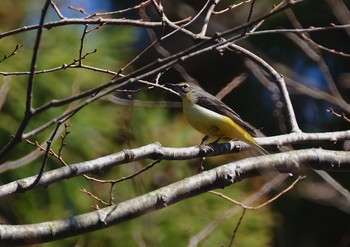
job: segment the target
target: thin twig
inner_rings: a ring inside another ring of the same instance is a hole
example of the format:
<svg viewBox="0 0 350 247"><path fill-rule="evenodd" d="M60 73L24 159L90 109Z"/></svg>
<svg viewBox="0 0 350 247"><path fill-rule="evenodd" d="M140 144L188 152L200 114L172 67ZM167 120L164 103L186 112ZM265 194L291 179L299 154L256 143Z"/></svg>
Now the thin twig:
<svg viewBox="0 0 350 247"><path fill-rule="evenodd" d="M84 9L80 7L68 6L68 9L70 9L78 12L83 14L87 16L90 16Z"/></svg>
<svg viewBox="0 0 350 247"><path fill-rule="evenodd" d="M151 168L155 165L159 163L161 160L159 159L155 161L144 167L132 174L121 178L119 179L110 179L108 180L98 179L88 176L84 174L84 177L89 180L95 182L103 184L108 183L114 184L119 183L126 180L131 179L147 170Z"/></svg>
<svg viewBox="0 0 350 247"><path fill-rule="evenodd" d="M305 33L322 32L326 31L343 30L348 29L350 26L350 24L346 24L342 25L335 25L319 27L299 28L288 28L274 29L260 30L255 32L249 33L246 34L247 37L251 36L264 35L268 34L287 33L294 33L298 34Z"/></svg>
<svg viewBox="0 0 350 247"><path fill-rule="evenodd" d="M78 66L81 66L82 65L82 61L83 59L82 55L84 44L84 40L87 33L86 30L87 32L88 25L85 25L82 36L81 35L80 44L79 53Z"/></svg>
<svg viewBox="0 0 350 247"><path fill-rule="evenodd" d="M70 131L68 131L69 125L65 123L64 124L64 133L60 136L61 138L61 144L58 150L58 157L60 158L62 157L62 153L63 149L67 144L65 141L67 137L70 133Z"/></svg>
<svg viewBox="0 0 350 247"><path fill-rule="evenodd" d="M209 22L209 21L213 13L215 8L220 1L221 0L212 0L212 4L209 7L206 15L204 19L202 28L200 32L201 33L198 33L197 37L205 37L208 28Z"/></svg>
<svg viewBox="0 0 350 247"><path fill-rule="evenodd" d="M310 43L312 43L315 47L316 45L318 49L323 50L332 54L333 54L344 57L349 58L350 58L350 54L348 53L346 53L342 51L338 51L332 48L329 48L322 45L316 42L310 38L306 36L304 36L302 37Z"/></svg>
<svg viewBox="0 0 350 247"><path fill-rule="evenodd" d="M217 15L222 14L241 5L243 5L243 4L251 2L251 0L244 0L238 3L234 3L229 6L226 8L219 11L213 11L213 15Z"/></svg>
<svg viewBox="0 0 350 247"><path fill-rule="evenodd" d="M88 191L84 188L83 189L79 189L79 191L86 194L95 200L106 206L110 206L113 205L109 203L104 201L104 200L94 195L93 194L92 192Z"/></svg>
<svg viewBox="0 0 350 247"><path fill-rule="evenodd" d="M328 108L330 109L325 110L335 116L344 120L349 123L350 123L350 119L344 114L346 113L342 113L340 114L334 111L333 108Z"/></svg>
<svg viewBox="0 0 350 247"><path fill-rule="evenodd" d="M98 179L87 175L83 173L83 177L88 180L91 181L103 184L109 183L110 184L109 197L109 203L101 202L103 201L96 196L93 196L93 195L89 193L90 196L97 200L106 205L112 205L114 204L114 200L113 189L115 185L116 184L126 180L131 179L142 173L151 168L162 160L159 159L144 167L132 174L128 176L123 177L119 179L111 180Z"/></svg>
<svg viewBox="0 0 350 247"><path fill-rule="evenodd" d="M166 22L165 19L169 20L168 19L165 15L163 6L162 5L161 0L152 0L153 5L157 11L161 19L162 26L161 27L161 31L159 37L160 40L164 35ZM143 12L145 12L144 10Z"/></svg>
<svg viewBox="0 0 350 247"><path fill-rule="evenodd" d="M241 224L246 212L246 210L244 207L241 215L234 230L229 244L228 243L228 247L232 247L233 245L234 240L239 227Z"/></svg>
<svg viewBox="0 0 350 247"><path fill-rule="evenodd" d="M8 55L5 54L3 58L1 60L0 58L0 63L7 59L10 59L8 58L12 57L17 54L18 50L23 47L23 45L19 45L17 43L13 51Z"/></svg>
<svg viewBox="0 0 350 247"><path fill-rule="evenodd" d="M48 158L51 150L51 146L54 139L55 138L59 128L61 124L59 121L56 126L49 139L46 143L47 143L46 151L45 152L41 166L37 176L33 182L33 183L28 186L28 189L30 189L34 187L40 180L44 171L45 167L47 163Z"/></svg>
<svg viewBox="0 0 350 247"><path fill-rule="evenodd" d="M107 12L95 13L91 15L86 17L87 19L89 18L93 18L101 16L106 16L124 13L127 12L135 10L148 6L151 2L151 0L147 0L145 1L140 3L140 4L124 9L115 11Z"/></svg>
<svg viewBox="0 0 350 247"><path fill-rule="evenodd" d="M297 182L298 183L301 180L305 178L307 176L299 176L292 184L282 191L275 196L263 203L257 206L248 206L229 197L221 193L214 191L208 191L211 193L218 196L223 198L245 209L253 210L257 210L271 203L276 200L284 194L293 188Z"/></svg>
<svg viewBox="0 0 350 247"><path fill-rule="evenodd" d="M50 3L52 7L55 11L57 15L61 20L64 19L65 19L65 18L61 12L60 11L56 4L55 5L54 1L51 0Z"/></svg>
<svg viewBox="0 0 350 247"><path fill-rule="evenodd" d="M250 5L249 11L247 19L247 23L249 23L251 20L255 4L255 0L252 0L252 1ZM248 27L243 31L243 35L248 32Z"/></svg>

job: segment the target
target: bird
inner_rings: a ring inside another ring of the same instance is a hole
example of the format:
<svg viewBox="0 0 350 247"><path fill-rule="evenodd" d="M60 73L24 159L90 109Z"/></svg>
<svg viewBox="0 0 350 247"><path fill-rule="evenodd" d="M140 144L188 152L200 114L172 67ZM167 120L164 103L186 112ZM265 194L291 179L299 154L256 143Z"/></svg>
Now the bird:
<svg viewBox="0 0 350 247"><path fill-rule="evenodd" d="M198 131L206 135L203 139L202 144L205 143L208 137L215 137L219 139L223 138L238 139L252 146L262 154L266 155L270 153L259 145L253 137L256 135L254 128L242 120L240 116L227 105L213 95L207 92L202 88L194 83L186 82L181 82L175 84L169 83L165 83L165 86L173 90L179 94L183 103L183 113L190 125Z"/></svg>

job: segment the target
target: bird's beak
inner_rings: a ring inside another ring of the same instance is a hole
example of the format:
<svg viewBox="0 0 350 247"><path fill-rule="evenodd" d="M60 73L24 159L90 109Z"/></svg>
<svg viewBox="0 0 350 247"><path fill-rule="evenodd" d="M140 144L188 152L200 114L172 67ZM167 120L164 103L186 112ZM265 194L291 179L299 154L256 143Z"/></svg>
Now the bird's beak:
<svg viewBox="0 0 350 247"><path fill-rule="evenodd" d="M164 84L164 85L169 88L173 90L178 93L179 88L177 84L167 83Z"/></svg>
<svg viewBox="0 0 350 247"><path fill-rule="evenodd" d="M170 90L179 96L182 97L181 95L181 91L179 87L179 85L170 83L165 83L164 86L165 86L170 89L172 89Z"/></svg>
<svg viewBox="0 0 350 247"><path fill-rule="evenodd" d="M176 84L169 83L165 83L164 85L169 88L171 89L175 89L174 90L178 87L177 86Z"/></svg>

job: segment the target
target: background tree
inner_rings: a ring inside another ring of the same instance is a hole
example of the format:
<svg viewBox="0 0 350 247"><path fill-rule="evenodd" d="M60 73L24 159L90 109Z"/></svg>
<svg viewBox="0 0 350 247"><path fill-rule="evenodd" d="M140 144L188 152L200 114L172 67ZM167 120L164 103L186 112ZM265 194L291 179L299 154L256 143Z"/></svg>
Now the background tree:
<svg viewBox="0 0 350 247"><path fill-rule="evenodd" d="M0 218L0 237L2 245L40 243L56 240L44 246L80 245L85 246L187 246L209 246L228 245L247 246L349 246L349 182L345 171L349 171L348 131L349 31L349 1L332 0L316 1L224 1L214 0L189 2L185 1L105 1L101 3L74 1L17 2L4 0L0 12L0 73L2 77L0 89L0 182ZM267 137L258 138L258 143L277 154L255 157L243 142L214 144L211 151L197 147L203 137L187 124L178 108L177 97L162 85L166 82L185 81L197 82L208 91L220 97L246 120L261 130ZM200 165L204 166L205 172L196 174ZM210 190L225 187L233 183L231 187L206 193Z"/></svg>

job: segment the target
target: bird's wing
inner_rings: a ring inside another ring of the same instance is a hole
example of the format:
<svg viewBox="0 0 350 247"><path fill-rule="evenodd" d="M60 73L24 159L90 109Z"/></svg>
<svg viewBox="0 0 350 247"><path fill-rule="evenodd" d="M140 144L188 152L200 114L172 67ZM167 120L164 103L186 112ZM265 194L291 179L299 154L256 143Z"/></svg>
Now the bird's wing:
<svg viewBox="0 0 350 247"><path fill-rule="evenodd" d="M254 128L247 123L242 120L240 116L229 107L221 101L213 96L209 94L209 95L202 96L198 96L197 99L197 104L205 108L218 113L226 116L230 118L236 123L254 137L256 134Z"/></svg>

